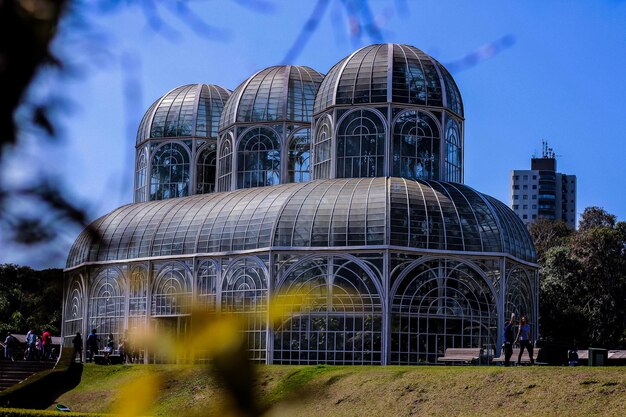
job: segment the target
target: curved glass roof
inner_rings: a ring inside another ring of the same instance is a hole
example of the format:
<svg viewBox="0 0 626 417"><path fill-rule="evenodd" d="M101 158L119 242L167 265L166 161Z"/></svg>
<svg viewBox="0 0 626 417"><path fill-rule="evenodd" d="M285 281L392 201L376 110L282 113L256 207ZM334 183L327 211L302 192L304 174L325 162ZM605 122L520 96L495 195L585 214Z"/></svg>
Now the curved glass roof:
<svg viewBox="0 0 626 417"><path fill-rule="evenodd" d="M207 84L190 84L175 88L154 102L142 118L137 136L137 144L151 138L174 137L193 137L216 138L220 116L225 104L231 93L230 91L219 86Z"/></svg>
<svg viewBox="0 0 626 417"><path fill-rule="evenodd" d="M463 117L463 107L461 95L455 82L445 67L432 57L412 46L397 44L375 44L359 49L333 66L322 82L315 100L314 115L335 105L381 103L390 102L406 104L444 107Z"/></svg>
<svg viewBox="0 0 626 417"><path fill-rule="evenodd" d="M226 105L220 120L220 130L238 122L246 123L251 122L278 121L284 121L310 123L314 104L315 96L323 78L322 74L306 66L273 66L260 71L252 76L236 88Z"/></svg>
<svg viewBox="0 0 626 417"><path fill-rule="evenodd" d="M91 225L103 237L100 243L95 242L87 229L78 237L70 252L67 263L68 268L88 262L122 260L150 257L192 254L206 254L274 247L293 248L388 245L421 249L499 253L506 253L523 260L535 263L536 253L530 237L520 219L505 205L462 184L397 178L362 178L327 180L245 189L224 193L207 194L159 201L126 205L100 218Z"/></svg>

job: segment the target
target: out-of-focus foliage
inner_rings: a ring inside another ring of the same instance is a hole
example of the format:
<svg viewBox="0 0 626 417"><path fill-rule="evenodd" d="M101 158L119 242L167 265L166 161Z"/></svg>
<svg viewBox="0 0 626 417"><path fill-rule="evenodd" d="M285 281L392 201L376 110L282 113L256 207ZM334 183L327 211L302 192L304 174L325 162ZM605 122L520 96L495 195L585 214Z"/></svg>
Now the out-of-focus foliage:
<svg viewBox="0 0 626 417"><path fill-rule="evenodd" d="M531 233L536 240L541 272L540 317L540 334L547 340L585 348L589 346L612 348L626 348L626 223L617 221L615 216L598 207L588 207L583 213L577 231L567 232L560 223L551 223L547 221L531 226Z"/></svg>
<svg viewBox="0 0 626 417"><path fill-rule="evenodd" d="M149 329L141 329L130 332L129 336L138 346L152 346L154 354L170 363L204 363L208 378L214 378L223 391L222 401L206 411L205 415L250 417L262 415L268 411L268 402L260 398L255 388L256 373L254 364L249 360L244 335L246 322L250 320L266 320L268 316L276 328L296 311L302 311L312 307L309 302L311 298L307 295L310 289L303 287L296 291L280 293L269 302L268 310L252 311L244 313L227 313L217 314L202 306L194 306L191 315L192 329L182 339L173 334L166 333L157 335ZM157 397L161 381L158 374L154 373L146 377L119 388L115 408L115 414L123 416L136 416L148 414ZM185 410L181 410L181 415L189 415Z"/></svg>
<svg viewBox="0 0 626 417"><path fill-rule="evenodd" d="M54 335L60 335L61 323L61 303L63 286L61 269L52 269L36 271L28 267L9 264L2 264L0 268L0 334L4 335L8 331L24 335L29 329L41 334L44 330L48 330Z"/></svg>

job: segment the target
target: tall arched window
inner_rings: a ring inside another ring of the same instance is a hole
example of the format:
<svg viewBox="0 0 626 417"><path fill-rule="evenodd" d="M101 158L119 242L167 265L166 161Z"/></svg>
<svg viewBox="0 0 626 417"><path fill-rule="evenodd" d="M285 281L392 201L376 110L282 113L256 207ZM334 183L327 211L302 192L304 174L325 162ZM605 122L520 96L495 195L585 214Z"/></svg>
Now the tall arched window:
<svg viewBox="0 0 626 417"><path fill-rule="evenodd" d="M215 264L210 261L205 261L200 266L197 273L197 304L201 307L213 311L216 309L216 292L217 274Z"/></svg>
<svg viewBox="0 0 626 417"><path fill-rule="evenodd" d="M322 123L317 127L315 136L314 145L313 178L316 179L325 179L330 178L331 162L332 132L328 121L325 117Z"/></svg>
<svg viewBox="0 0 626 417"><path fill-rule="evenodd" d="M462 263L450 260L434 260L417 266L409 271L398 283L393 296L391 310L391 364L402 364L436 363L437 357L442 355L446 348L476 348L495 349L497 341L497 300L486 281L479 273Z"/></svg>
<svg viewBox="0 0 626 417"><path fill-rule="evenodd" d="M161 269L154 283L151 304L151 314L153 317L157 316L178 316L190 313L192 291L190 280L186 271L180 264L168 264Z"/></svg>
<svg viewBox="0 0 626 417"><path fill-rule="evenodd" d="M289 149L288 172L288 182L292 183L297 182L306 182L311 179L310 164L310 129L306 128L296 132L291 139Z"/></svg>
<svg viewBox="0 0 626 417"><path fill-rule="evenodd" d="M218 187L218 191L222 192L231 190L232 172L232 144L230 138L224 138L220 149L219 160L219 168Z"/></svg>
<svg viewBox="0 0 626 417"><path fill-rule="evenodd" d="M280 144L279 139L273 131L266 128L259 127L249 130L242 138L238 148L237 189L276 185L280 183Z"/></svg>
<svg viewBox="0 0 626 417"><path fill-rule="evenodd" d="M190 169L189 158L189 154L183 145L174 143L168 143L157 149L152 159L152 166L150 196L150 200L159 200L189 195Z"/></svg>
<svg viewBox="0 0 626 417"><path fill-rule="evenodd" d="M284 364L312 364L317 363L340 364L380 364L382 359L382 302L373 277L354 261L337 257L319 257L296 266L286 278L279 289L276 303L283 305L286 312L279 320L274 337L274 362Z"/></svg>
<svg viewBox="0 0 626 417"><path fill-rule="evenodd" d="M536 323L535 310L535 299L533 288L533 284L532 273L526 271L520 268L515 268L508 274L505 298L505 303L504 318L510 317L511 313L515 313L518 318L525 314L531 324Z"/></svg>
<svg viewBox="0 0 626 417"><path fill-rule="evenodd" d="M145 152L145 149L140 152L136 168L135 191L135 202L143 202L147 201L147 160Z"/></svg>
<svg viewBox="0 0 626 417"><path fill-rule="evenodd" d="M129 316L134 317L145 316L147 308L146 301L147 303L147 274L145 268L137 267L132 269L130 282L129 301Z"/></svg>
<svg viewBox="0 0 626 417"><path fill-rule="evenodd" d="M196 169L196 194L200 194L211 193L215 191L216 183L216 144L210 144L201 150L197 160Z"/></svg>
<svg viewBox="0 0 626 417"><path fill-rule="evenodd" d="M461 182L461 175L462 171L461 162L461 149L459 129L458 125L453 119L448 119L446 127L446 174L447 176L446 181L457 182Z"/></svg>
<svg viewBox="0 0 626 417"><path fill-rule="evenodd" d="M366 110L358 110L351 113L343 120L338 128L337 141L337 178L384 177L385 129L382 121L374 112Z"/></svg>
<svg viewBox="0 0 626 417"><path fill-rule="evenodd" d="M114 335L115 341L119 339L123 332L123 327L125 308L125 292L123 288L123 277L116 268L106 268L99 273L94 280L92 285L91 296L89 302L89 329L95 329L103 342L104 337L110 333Z"/></svg>
<svg viewBox="0 0 626 417"><path fill-rule="evenodd" d="M83 291L77 276L74 277L70 286L70 290L65 301L65 312L63 317L65 321L63 345L66 346L70 346L72 339L77 332L82 332L83 312Z"/></svg>
<svg viewBox="0 0 626 417"><path fill-rule="evenodd" d="M221 308L222 312L241 318L244 326L244 335L247 343L250 359L258 361L264 361L266 357L266 334L267 322L265 314L267 310L267 279L263 270L258 263L250 259L240 259L228 270L227 277L223 280Z"/></svg>
<svg viewBox="0 0 626 417"><path fill-rule="evenodd" d="M434 119L426 113L414 111L405 111L398 116L393 127L393 176L415 179L439 179L439 160L440 136L438 127Z"/></svg>

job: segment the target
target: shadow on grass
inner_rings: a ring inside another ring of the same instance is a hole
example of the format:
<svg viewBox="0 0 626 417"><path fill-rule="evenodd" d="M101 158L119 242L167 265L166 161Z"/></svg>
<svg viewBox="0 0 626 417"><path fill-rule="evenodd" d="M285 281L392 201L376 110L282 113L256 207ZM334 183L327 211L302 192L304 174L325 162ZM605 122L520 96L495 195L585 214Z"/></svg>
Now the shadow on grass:
<svg viewBox="0 0 626 417"><path fill-rule="evenodd" d="M0 393L0 407L39 409L43 409L47 408L54 403L57 398L64 393L74 388L80 383L83 370L83 364L74 362L71 349L65 349L62 353L61 357L55 368L37 373L24 381Z"/></svg>

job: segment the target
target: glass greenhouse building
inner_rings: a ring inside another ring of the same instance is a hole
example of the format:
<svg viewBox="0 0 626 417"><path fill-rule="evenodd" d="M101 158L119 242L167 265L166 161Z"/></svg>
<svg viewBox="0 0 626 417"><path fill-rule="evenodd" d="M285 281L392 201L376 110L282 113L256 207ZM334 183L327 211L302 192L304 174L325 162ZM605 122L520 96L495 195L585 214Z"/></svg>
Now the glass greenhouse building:
<svg viewBox="0 0 626 417"><path fill-rule="evenodd" d="M194 329L190 313L192 304L247 317L244 331L253 361L283 364L431 364L450 347L479 347L499 354L504 320L511 312L528 315L536 338L539 281L535 250L524 224L506 205L463 184L463 106L460 92L447 70L436 60L411 45L383 44L363 47L334 65L326 76L303 66L276 66L257 72L233 91L207 84L179 86L151 105L140 125L136 144L135 203L118 208L90 225L100 236L99 240L87 229L75 241L67 261L62 335L68 345L76 331L122 336L125 330L145 327L185 333ZM268 300L294 290L304 298L278 325L270 325L263 314L247 315L250 311L267 312ZM145 351L145 361L152 359L150 350Z"/></svg>

